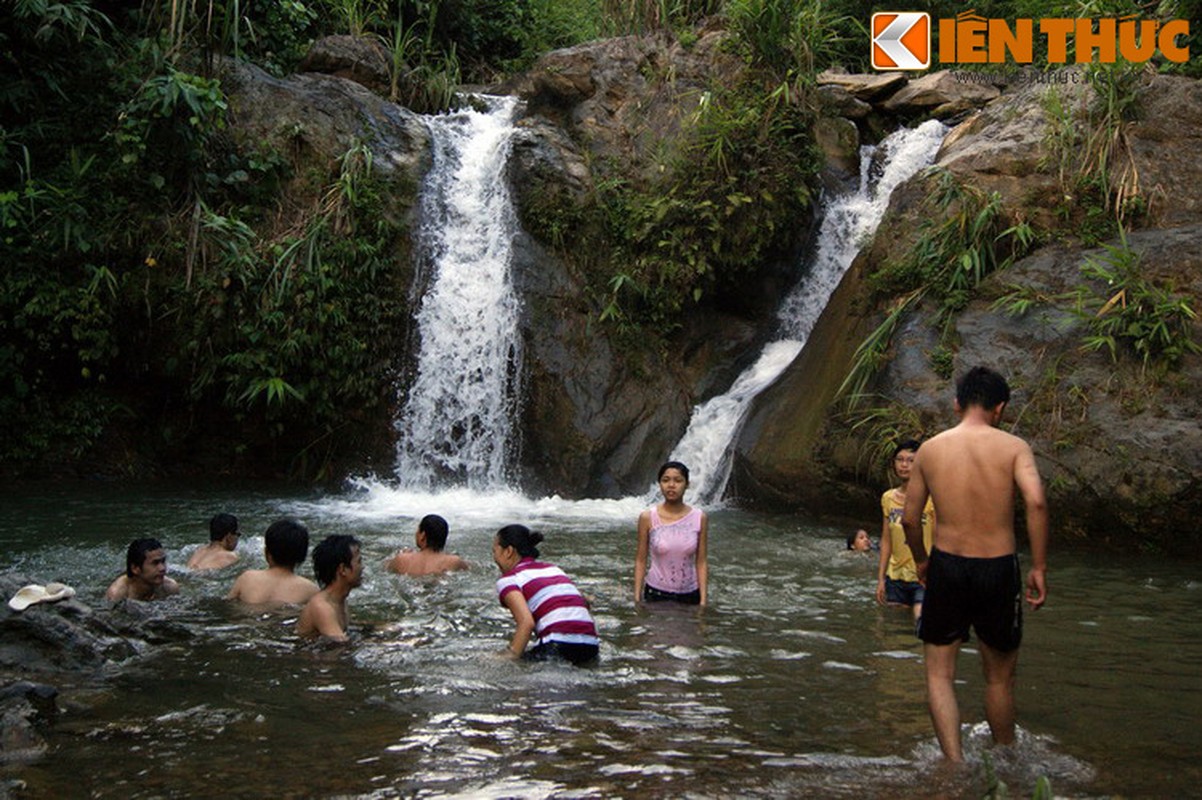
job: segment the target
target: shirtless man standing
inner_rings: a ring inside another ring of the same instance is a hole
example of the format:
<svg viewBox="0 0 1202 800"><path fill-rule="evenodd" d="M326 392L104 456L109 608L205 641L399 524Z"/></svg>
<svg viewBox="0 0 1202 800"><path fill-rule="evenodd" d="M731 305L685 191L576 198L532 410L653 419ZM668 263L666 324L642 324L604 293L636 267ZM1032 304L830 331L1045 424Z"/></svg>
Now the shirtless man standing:
<svg viewBox="0 0 1202 800"><path fill-rule="evenodd" d="M303 563L308 553L309 535L307 528L297 520L285 518L271 524L264 535L267 568L262 570L245 570L235 581L227 597L250 605L263 606L300 605L305 603L320 590L312 580L295 574L296 567Z"/></svg>
<svg viewBox="0 0 1202 800"><path fill-rule="evenodd" d="M315 574L321 590L310 599L302 611L297 623L297 633L305 638L312 639L322 637L334 641L343 642L348 640L349 617L346 602L350 592L361 584L363 573L359 542L352 535L329 535L314 548L312 560Z"/></svg>
<svg viewBox="0 0 1202 800"><path fill-rule="evenodd" d="M405 549L400 551L384 563L387 570L398 574L421 576L468 569L468 563L458 555L443 552L447 540L449 529L446 520L439 515L431 514L422 518L415 534L416 551Z"/></svg>
<svg viewBox="0 0 1202 800"><path fill-rule="evenodd" d="M167 556L161 544L157 539L147 537L133 540L127 548L126 573L115 579L106 591L106 599L112 602L128 599L147 600L161 599L179 593L179 586L176 581L167 576Z"/></svg>
<svg viewBox="0 0 1202 800"><path fill-rule="evenodd" d="M1026 582L1026 600L1034 611L1046 602L1046 555L1049 527L1044 491L1031 448L1023 439L997 429L1011 392L1003 377L984 367L974 367L957 382L955 407L961 423L923 443L912 467L902 521L919 576L926 584L925 602L918 629L924 648L929 710L942 751L951 762L963 761L959 710L954 688L958 650L969 637L969 625L976 629L985 679L985 712L995 743L1007 745L1015 739L1014 680L1021 634L1022 588L1013 524L1015 488L1023 497L1032 563ZM938 511L930 560L922 539L921 516L929 495Z"/></svg>

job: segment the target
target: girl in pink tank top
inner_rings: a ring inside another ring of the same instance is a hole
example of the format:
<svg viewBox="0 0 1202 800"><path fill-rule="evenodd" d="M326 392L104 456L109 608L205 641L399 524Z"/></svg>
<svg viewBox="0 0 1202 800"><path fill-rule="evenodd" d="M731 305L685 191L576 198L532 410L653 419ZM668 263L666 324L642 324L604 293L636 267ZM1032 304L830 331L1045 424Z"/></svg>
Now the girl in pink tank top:
<svg viewBox="0 0 1202 800"><path fill-rule="evenodd" d="M664 498L663 502L640 514L634 579L635 601L669 600L686 603L706 605L708 591L708 571L706 551L708 522L705 513L683 503L688 483L688 469L683 463L670 461L661 466L658 475L659 488Z"/></svg>

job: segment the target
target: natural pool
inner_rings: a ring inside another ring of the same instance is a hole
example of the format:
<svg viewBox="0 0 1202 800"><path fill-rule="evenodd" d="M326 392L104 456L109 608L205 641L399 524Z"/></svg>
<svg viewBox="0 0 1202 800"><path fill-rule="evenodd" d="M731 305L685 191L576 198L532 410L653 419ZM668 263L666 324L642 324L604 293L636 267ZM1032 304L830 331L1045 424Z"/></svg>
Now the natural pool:
<svg viewBox="0 0 1202 800"><path fill-rule="evenodd" d="M804 518L722 509L710 513L711 608L639 608L630 601L637 500L572 502L463 491L426 495L374 489L324 496L285 487L86 484L6 490L0 495L0 569L71 582L84 602L97 606L134 536L155 535L165 543L183 595L152 607L191 634L159 645L93 684L60 683L68 710L46 733L51 753L38 764L0 768L17 797L917 797L980 797L987 789L983 753L1014 796L1030 796L1038 776L1048 776L1057 796L1183 796L1200 781L1202 627L1197 562L1164 555L1093 553L1052 538L1049 605L1028 618L1018 678L1020 741L1011 753L987 749L978 659L971 647L961 656L961 700L970 765L964 772L941 770L924 704L920 650L906 613L874 605L874 562L842 551L844 529ZM280 514L298 515L314 533L351 532L364 543L365 584L350 597L355 643L343 648L299 647L288 616L249 616L221 599L239 569L197 576L181 569L188 553L206 539L206 519L217 511L235 512L243 523L242 566L261 566L262 530ZM544 530L543 558L563 567L591 597L604 640L601 666L588 670L499 659L513 623L493 595L492 532L513 520ZM400 545L410 545L417 517L440 512L451 522L450 547L475 563L473 571L430 582L384 574L379 563Z"/></svg>

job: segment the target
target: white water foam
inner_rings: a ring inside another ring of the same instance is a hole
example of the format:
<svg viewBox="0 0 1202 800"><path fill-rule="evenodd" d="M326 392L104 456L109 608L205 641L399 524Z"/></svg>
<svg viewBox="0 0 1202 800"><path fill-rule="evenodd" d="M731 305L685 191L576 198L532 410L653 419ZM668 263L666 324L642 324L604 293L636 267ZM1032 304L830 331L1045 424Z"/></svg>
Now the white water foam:
<svg viewBox="0 0 1202 800"><path fill-rule="evenodd" d="M416 317L420 338L415 375L396 426L398 430L397 474L403 486L428 487L444 480L479 488L498 488L507 485L522 358L518 321L520 305L510 274L511 246L517 223L504 174L511 146L516 98L490 97L488 112L471 110L428 118L434 160L420 197L420 277L428 272L429 286Z"/></svg>

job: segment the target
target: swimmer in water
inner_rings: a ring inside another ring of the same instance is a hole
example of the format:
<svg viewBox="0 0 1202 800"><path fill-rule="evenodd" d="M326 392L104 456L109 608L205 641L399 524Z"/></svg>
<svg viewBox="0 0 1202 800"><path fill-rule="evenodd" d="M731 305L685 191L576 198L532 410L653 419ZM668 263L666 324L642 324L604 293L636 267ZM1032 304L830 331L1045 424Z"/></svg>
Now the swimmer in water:
<svg viewBox="0 0 1202 800"><path fill-rule="evenodd" d="M443 552L448 538L449 526L444 518L434 513L422 518L415 534L415 543L418 550L401 550L385 562L386 569L397 574L416 576L421 576L469 569L468 563L458 555Z"/></svg>
<svg viewBox="0 0 1202 800"><path fill-rule="evenodd" d="M848 551L861 552L868 552L872 550L872 543L866 530L860 529L846 537L846 548Z"/></svg>
<svg viewBox="0 0 1202 800"><path fill-rule="evenodd" d="M187 568L194 571L216 570L230 566L238 560L239 556L236 550L240 535L237 517L230 514L222 513L212 517L209 524L210 541L192 553L186 564Z"/></svg>
<svg viewBox="0 0 1202 800"><path fill-rule="evenodd" d="M309 533L306 527L297 520L285 518L270 524L264 536L264 553L268 568L246 570L236 578L227 598L254 606L302 605L320 590L317 584L305 577L295 574L295 569L305 561L309 546Z"/></svg>
<svg viewBox="0 0 1202 800"><path fill-rule="evenodd" d="M147 537L133 540L127 548L126 573L113 581L106 592L106 599L113 602L125 599L133 599L146 601L166 598L179 592L179 586L176 581L167 576L167 556L161 544L157 539Z"/></svg>
<svg viewBox="0 0 1202 800"><path fill-rule="evenodd" d="M347 599L351 591L361 585L363 573L359 542L355 537L343 534L328 536L314 548L312 561L316 578L321 590L312 596L302 611L297 623L297 633L307 639L323 638L337 642L348 641L349 619Z"/></svg>

